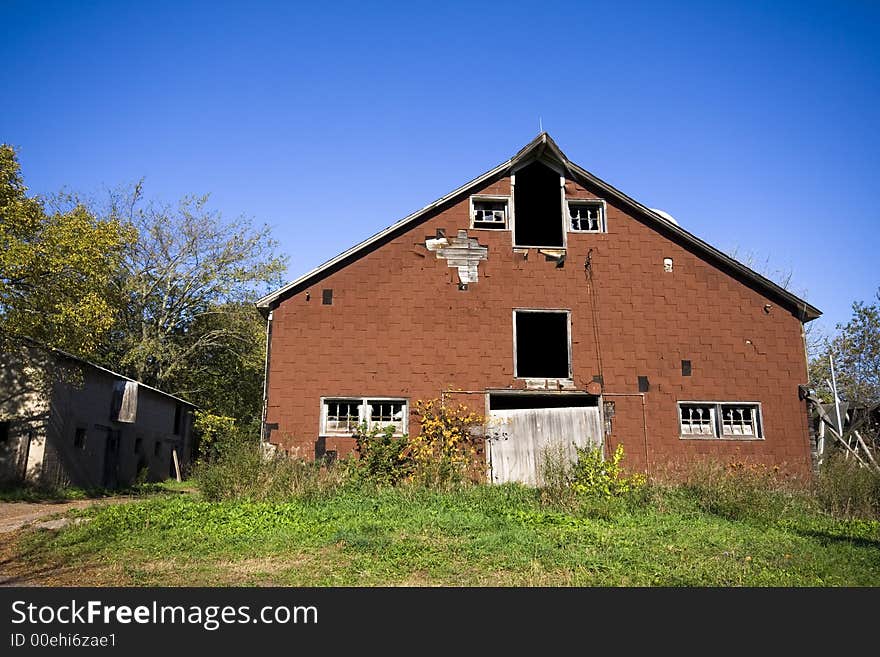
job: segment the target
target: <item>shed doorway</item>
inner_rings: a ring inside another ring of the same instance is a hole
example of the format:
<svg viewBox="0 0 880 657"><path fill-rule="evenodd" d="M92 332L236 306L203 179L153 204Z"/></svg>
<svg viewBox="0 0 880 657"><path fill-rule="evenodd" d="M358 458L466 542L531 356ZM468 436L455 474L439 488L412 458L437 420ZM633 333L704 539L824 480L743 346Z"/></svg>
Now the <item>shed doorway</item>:
<svg viewBox="0 0 880 657"><path fill-rule="evenodd" d="M490 424L487 431L486 448L489 479L492 483L517 482L534 486L541 484L542 459L548 450L567 456L572 462L577 458L575 447L603 446L603 427L598 396L572 393L548 394L489 394L489 412Z"/></svg>

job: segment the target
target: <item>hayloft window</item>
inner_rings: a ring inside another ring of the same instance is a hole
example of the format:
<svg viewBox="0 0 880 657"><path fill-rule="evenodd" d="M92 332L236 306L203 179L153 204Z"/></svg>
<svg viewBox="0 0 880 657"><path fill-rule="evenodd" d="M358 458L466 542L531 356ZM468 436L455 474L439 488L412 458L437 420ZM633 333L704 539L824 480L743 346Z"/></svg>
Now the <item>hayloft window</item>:
<svg viewBox="0 0 880 657"><path fill-rule="evenodd" d="M763 437L759 403L721 402L679 402L680 433L682 437L737 439L762 439Z"/></svg>
<svg viewBox="0 0 880 657"><path fill-rule="evenodd" d="M402 434L407 432L408 406L406 399L366 398L335 399L327 398L322 401L321 435L351 435L357 432L359 426L365 424L368 430L393 426L395 434Z"/></svg>
<svg viewBox="0 0 880 657"><path fill-rule="evenodd" d="M471 227L475 229L487 229L506 230L508 227L508 205L509 201L508 197L487 197L475 196L470 198L471 204Z"/></svg>
<svg viewBox="0 0 880 657"><path fill-rule="evenodd" d="M570 313L565 310L540 310L523 309L514 311L514 370L516 378L542 378L571 379L570 339Z"/></svg>
<svg viewBox="0 0 880 657"><path fill-rule="evenodd" d="M73 445L74 445L74 448L81 449L85 449L86 439L86 429L81 427L75 429Z"/></svg>
<svg viewBox="0 0 880 657"><path fill-rule="evenodd" d="M555 170L540 162L536 161L516 171L513 178L514 200L513 242L515 247L565 248L565 234L562 213L564 186L564 179Z"/></svg>
<svg viewBox="0 0 880 657"><path fill-rule="evenodd" d="M605 205L603 201L592 201L570 200L567 203L569 219L569 230L573 232L605 232Z"/></svg>

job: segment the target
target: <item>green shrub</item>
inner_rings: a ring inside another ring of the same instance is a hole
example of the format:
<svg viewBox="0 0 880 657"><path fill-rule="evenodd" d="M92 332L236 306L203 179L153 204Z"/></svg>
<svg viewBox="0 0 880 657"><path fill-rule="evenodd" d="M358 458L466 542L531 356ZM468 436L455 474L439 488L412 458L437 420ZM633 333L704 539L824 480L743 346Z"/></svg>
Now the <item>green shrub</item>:
<svg viewBox="0 0 880 657"><path fill-rule="evenodd" d="M572 487L573 481L573 464L566 450L560 445L548 445L542 449L539 460L539 484L541 492L541 499L543 503L563 507L572 506L577 497Z"/></svg>
<svg viewBox="0 0 880 657"><path fill-rule="evenodd" d="M205 499L213 501L244 499L254 501L282 501L294 498L308 498L319 497L332 493L345 483L347 470L344 462L331 465L289 457L282 452L269 456L263 454L258 445L247 441L229 443L212 461L200 460L194 468L193 479Z"/></svg>
<svg viewBox="0 0 880 657"><path fill-rule="evenodd" d="M865 518L880 518L880 474L860 466L853 460L845 458L841 455L834 455L822 464L814 485L814 495L821 508L833 515L846 518L860 517Z"/></svg>
<svg viewBox="0 0 880 657"><path fill-rule="evenodd" d="M349 468L357 477L379 485L396 485L411 473L413 460L407 455L408 436L394 436L394 427L390 425L383 428L377 427L367 431L366 425L361 425L358 429L356 437L359 458L349 464Z"/></svg>
<svg viewBox="0 0 880 657"><path fill-rule="evenodd" d="M624 456L624 449L622 445L618 445L610 459L605 459L602 448L576 447L578 458L572 469L572 488L576 494L602 498L619 497L637 493L645 486L646 482L645 476L637 472L626 477L620 464Z"/></svg>
<svg viewBox="0 0 880 657"><path fill-rule="evenodd" d="M705 460L691 465L684 474L684 480L680 482L682 490L693 498L701 510L732 520L750 519L764 521L777 519L795 506L808 502L803 494L787 485L777 467L770 467L760 464L750 464L739 462L724 464L711 460Z"/></svg>

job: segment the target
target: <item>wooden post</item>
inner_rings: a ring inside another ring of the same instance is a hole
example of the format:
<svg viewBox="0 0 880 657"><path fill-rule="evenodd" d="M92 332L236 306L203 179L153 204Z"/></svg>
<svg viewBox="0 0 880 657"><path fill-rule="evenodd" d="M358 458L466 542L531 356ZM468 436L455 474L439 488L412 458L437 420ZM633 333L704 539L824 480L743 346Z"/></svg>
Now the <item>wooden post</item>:
<svg viewBox="0 0 880 657"><path fill-rule="evenodd" d="M182 481L180 467L176 448L172 448L172 456L175 469L176 479L177 483Z"/></svg>

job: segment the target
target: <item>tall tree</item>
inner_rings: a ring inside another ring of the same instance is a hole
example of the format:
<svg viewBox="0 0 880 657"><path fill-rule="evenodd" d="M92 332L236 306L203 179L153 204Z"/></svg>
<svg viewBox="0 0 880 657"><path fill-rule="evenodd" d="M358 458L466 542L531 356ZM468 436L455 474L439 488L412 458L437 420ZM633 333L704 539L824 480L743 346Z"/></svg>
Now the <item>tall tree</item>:
<svg viewBox="0 0 880 657"><path fill-rule="evenodd" d="M0 329L8 336L26 336L86 357L91 357L114 323L119 300L113 283L125 248L132 243L135 233L116 218L99 219L82 204L74 204L66 210L47 211L44 200L27 196L15 148L3 143L0 147Z"/></svg>
<svg viewBox="0 0 880 657"><path fill-rule="evenodd" d="M829 355L833 356L838 390L840 396L853 404L866 406L873 402L880 402L880 288L878 288L876 300L871 306L859 301L852 304L853 314L848 324L837 324L837 332L811 364L811 379L818 388L827 380L831 380Z"/></svg>
<svg viewBox="0 0 880 657"><path fill-rule="evenodd" d="M183 396L213 412L236 416L258 412L260 404L264 324L251 305L259 296L279 285L286 268L286 258L275 254L277 243L271 238L269 226L257 226L247 218L228 220L208 207L208 196L186 197L175 206L144 201L141 183L128 192L113 194L107 217L135 228L139 238L124 255L121 288L125 303L119 321L113 328L114 339L107 345L106 360L114 361L143 382Z"/></svg>

